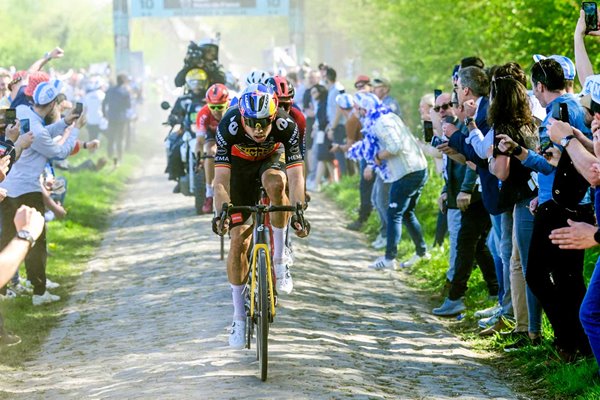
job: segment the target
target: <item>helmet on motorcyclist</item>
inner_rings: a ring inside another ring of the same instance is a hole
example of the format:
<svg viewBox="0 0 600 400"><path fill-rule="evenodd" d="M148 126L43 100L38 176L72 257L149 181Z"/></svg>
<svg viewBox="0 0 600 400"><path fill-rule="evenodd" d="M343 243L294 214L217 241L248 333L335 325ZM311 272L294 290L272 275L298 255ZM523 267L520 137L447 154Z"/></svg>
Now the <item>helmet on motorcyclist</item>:
<svg viewBox="0 0 600 400"><path fill-rule="evenodd" d="M208 77L206 73L203 69L197 68L193 68L187 72L185 79L187 88L192 91L200 89L206 89L208 85Z"/></svg>

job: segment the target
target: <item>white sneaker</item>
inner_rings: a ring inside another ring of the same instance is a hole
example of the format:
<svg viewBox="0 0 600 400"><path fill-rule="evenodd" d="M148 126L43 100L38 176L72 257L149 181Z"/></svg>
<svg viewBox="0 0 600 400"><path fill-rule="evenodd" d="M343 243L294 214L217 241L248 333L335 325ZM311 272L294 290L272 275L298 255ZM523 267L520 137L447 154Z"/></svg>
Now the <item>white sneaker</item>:
<svg viewBox="0 0 600 400"><path fill-rule="evenodd" d="M384 249L387 245L387 238L383 237L379 234L376 239L376 240L371 243L371 246L375 249L379 250Z"/></svg>
<svg viewBox="0 0 600 400"><path fill-rule="evenodd" d="M8 287L5 295L0 295L0 301L8 300L12 300L16 298L17 296L17 294L11 289L9 288Z"/></svg>
<svg viewBox="0 0 600 400"><path fill-rule="evenodd" d="M281 263L283 264L276 264L275 268L276 282L276 288L279 293L283 292L289 295L293 290L293 281L289 269L288 265Z"/></svg>
<svg viewBox="0 0 600 400"><path fill-rule="evenodd" d="M11 290L13 291L18 295L29 295L33 292L32 288L26 287L21 284L22 283L19 283L15 284L11 284L9 285Z"/></svg>
<svg viewBox="0 0 600 400"><path fill-rule="evenodd" d="M373 263L368 266L371 269L379 270L388 269L395 269L397 268L397 264L395 259L393 260L389 260L384 257L386 256L382 256L378 258Z"/></svg>
<svg viewBox="0 0 600 400"><path fill-rule="evenodd" d="M48 293L47 289L43 295L35 295L35 293L32 297L32 302L34 306L42 305L60 300L60 296L54 295L49 292Z"/></svg>
<svg viewBox="0 0 600 400"><path fill-rule="evenodd" d="M246 324L245 320L233 320L229 336L229 346L235 349L243 349L246 344L246 332L245 328Z"/></svg>
<svg viewBox="0 0 600 400"><path fill-rule="evenodd" d="M428 252L422 256L416 255L418 254L413 255L410 259L406 261L401 263L401 267L405 268L414 266L416 264L420 261L422 260L426 261L430 260L432 256L429 252Z"/></svg>
<svg viewBox="0 0 600 400"><path fill-rule="evenodd" d="M55 289L61 286L57 283L52 281L48 278L46 280L46 288L49 289Z"/></svg>
<svg viewBox="0 0 600 400"><path fill-rule="evenodd" d="M497 304L493 306L482 310L479 310L474 313L474 317L480 319L490 317L499 313L502 309L501 305Z"/></svg>
<svg viewBox="0 0 600 400"><path fill-rule="evenodd" d="M293 266L294 260L294 255L293 251L290 247L286 246L284 246L284 254L282 263L288 265L289 267Z"/></svg>

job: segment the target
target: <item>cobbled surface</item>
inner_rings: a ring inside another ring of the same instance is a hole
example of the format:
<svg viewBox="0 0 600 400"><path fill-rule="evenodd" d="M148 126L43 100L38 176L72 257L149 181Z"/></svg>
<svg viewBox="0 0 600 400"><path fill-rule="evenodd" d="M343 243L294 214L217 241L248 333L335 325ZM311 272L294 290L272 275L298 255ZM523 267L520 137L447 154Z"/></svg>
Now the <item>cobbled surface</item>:
<svg viewBox="0 0 600 400"><path fill-rule="evenodd" d="M194 216L193 199L170 193L173 185L165 181L163 159L155 156L134 178L115 212L112 227L69 302L60 326L53 330L37 359L18 370L0 370L0 398L21 399L437 399L523 399L508 387L507 378L480 362L481 357L444 328L443 324L431 315L414 291L402 284L403 273L372 271L365 267L379 254L367 248L363 235L343 229L347 220L319 195L314 195L308 213L313 229L310 238L293 240L297 256L292 272L295 284L294 294L280 297L278 313L270 333L268 382L260 382L255 350L233 351L227 347L227 335L232 313L230 289L226 279L224 262L219 260L219 241L210 228L210 216Z"/></svg>

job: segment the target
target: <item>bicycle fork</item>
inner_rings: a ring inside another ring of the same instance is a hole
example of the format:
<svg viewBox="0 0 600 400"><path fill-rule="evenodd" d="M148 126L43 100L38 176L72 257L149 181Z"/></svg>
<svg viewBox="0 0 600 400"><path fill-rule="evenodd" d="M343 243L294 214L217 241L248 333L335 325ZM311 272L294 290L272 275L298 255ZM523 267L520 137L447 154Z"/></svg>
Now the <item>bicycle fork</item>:
<svg viewBox="0 0 600 400"><path fill-rule="evenodd" d="M254 320L255 304L255 299L256 283L258 279L257 273L257 264L258 254L261 249L264 251L266 257L267 271L267 276L269 295L269 299L271 314L271 319L275 317L274 286L272 276L272 268L270 252L268 246L263 243L259 244L255 244L253 247L252 259L251 266L252 266L251 273L252 278L250 292L250 317Z"/></svg>

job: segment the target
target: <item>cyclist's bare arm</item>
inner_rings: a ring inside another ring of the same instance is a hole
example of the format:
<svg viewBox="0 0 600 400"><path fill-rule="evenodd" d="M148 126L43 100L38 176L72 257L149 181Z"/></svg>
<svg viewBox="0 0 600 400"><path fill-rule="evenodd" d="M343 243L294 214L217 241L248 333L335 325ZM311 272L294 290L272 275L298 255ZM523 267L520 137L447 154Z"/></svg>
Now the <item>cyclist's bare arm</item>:
<svg viewBox="0 0 600 400"><path fill-rule="evenodd" d="M297 202L304 204L305 200L304 196L305 194L304 187L305 185L303 171L303 164L300 164L287 169L286 172L288 179L289 190L290 198L290 203L295 206Z"/></svg>

